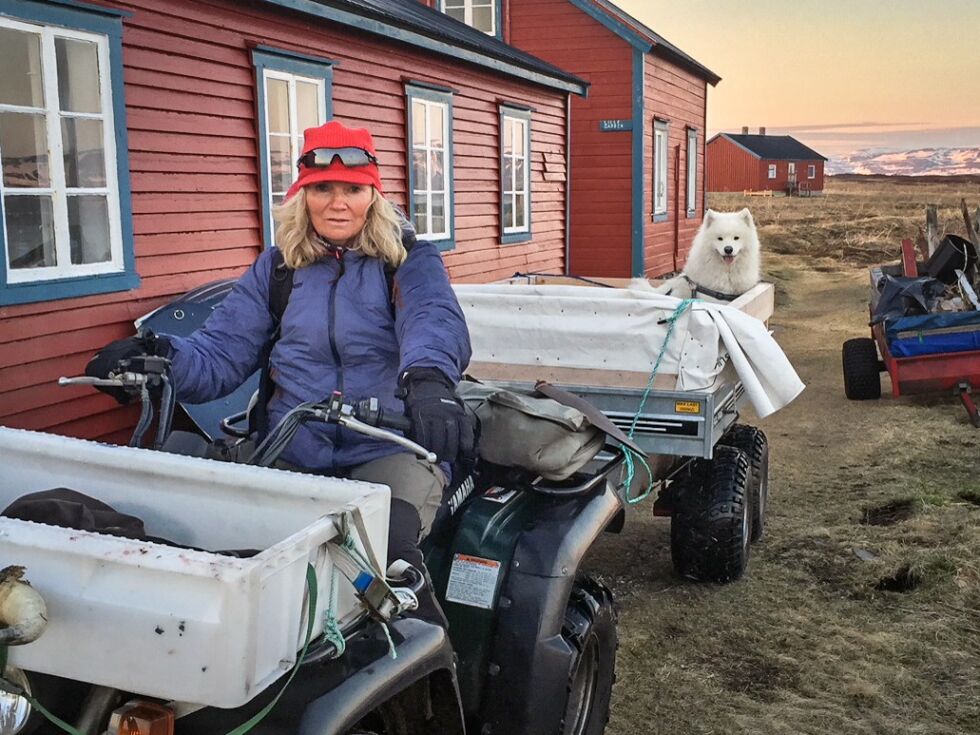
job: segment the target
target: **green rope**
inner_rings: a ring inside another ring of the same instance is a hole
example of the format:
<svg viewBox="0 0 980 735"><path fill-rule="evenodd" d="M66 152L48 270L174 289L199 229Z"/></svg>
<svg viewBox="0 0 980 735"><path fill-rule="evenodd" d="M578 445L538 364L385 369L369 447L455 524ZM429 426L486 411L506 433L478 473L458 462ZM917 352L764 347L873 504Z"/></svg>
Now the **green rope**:
<svg viewBox="0 0 980 735"><path fill-rule="evenodd" d="M330 604L325 614L324 625L324 636L336 648L336 657L342 656L346 649L346 640L335 615L335 611L337 604L337 585L335 584L337 572L333 571L331 575L330 590L329 594Z"/></svg>
<svg viewBox="0 0 980 735"><path fill-rule="evenodd" d="M644 456L628 447L624 447L626 474L625 499L628 504L633 505L645 500L652 492L655 484L652 471ZM627 436L632 440L639 419L651 392L663 358L666 352L676 324L680 318L697 299L684 299L667 319L668 327L663 343L649 378L638 408L635 413ZM635 463L638 459L648 478L647 487L636 497L630 497L630 491L636 472Z"/></svg>
<svg viewBox="0 0 980 735"><path fill-rule="evenodd" d="M367 569L371 570L383 580L385 579L378 569L377 571L370 562L360 550L355 543L352 535L348 533L343 540L342 545L348 551ZM389 624L381 621L381 624L389 644L389 655L392 660L396 660L398 657L395 644L391 634Z"/></svg>

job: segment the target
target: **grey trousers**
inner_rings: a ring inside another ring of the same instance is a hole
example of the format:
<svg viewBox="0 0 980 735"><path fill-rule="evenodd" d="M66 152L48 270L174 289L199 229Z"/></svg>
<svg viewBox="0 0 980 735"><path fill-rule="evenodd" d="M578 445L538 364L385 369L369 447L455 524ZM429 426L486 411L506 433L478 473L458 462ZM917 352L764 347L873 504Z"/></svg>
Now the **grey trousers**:
<svg viewBox="0 0 980 735"><path fill-rule="evenodd" d="M358 466L350 472L350 479L387 485L391 488L392 500L400 500L406 502L415 508L418 513L421 524L421 536L425 536L428 532L442 500L443 492L447 484L447 478L440 468L405 452L399 452Z"/></svg>

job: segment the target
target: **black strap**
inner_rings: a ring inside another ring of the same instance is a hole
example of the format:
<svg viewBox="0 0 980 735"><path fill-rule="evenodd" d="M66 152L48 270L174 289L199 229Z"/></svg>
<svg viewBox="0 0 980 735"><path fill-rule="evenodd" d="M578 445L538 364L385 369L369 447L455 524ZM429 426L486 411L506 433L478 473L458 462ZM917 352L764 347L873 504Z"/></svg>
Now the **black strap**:
<svg viewBox="0 0 980 735"><path fill-rule="evenodd" d="M273 250L269 284L269 309L274 321L275 328L271 339L263 348L260 358L260 377L257 403L249 414L248 431L251 436L263 436L268 432L267 419L268 403L275 388L271 375L270 360L272 351L281 334L281 322L291 294L295 270L286 265L281 251L277 248ZM384 272L389 302L393 319L395 315L397 293L395 283L395 278L398 267L385 261ZM408 229L402 232L402 245L409 254L416 242L415 234Z"/></svg>
<svg viewBox="0 0 980 735"><path fill-rule="evenodd" d="M731 302L738 298L742 294L731 294L713 290L703 286L697 283L685 275L685 278L691 286L693 298L700 293L719 300Z"/></svg>

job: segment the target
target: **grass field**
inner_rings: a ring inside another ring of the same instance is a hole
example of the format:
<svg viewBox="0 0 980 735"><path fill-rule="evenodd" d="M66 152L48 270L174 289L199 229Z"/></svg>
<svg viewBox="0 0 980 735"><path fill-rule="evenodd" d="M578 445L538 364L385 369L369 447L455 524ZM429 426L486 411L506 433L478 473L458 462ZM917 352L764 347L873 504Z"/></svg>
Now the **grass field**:
<svg viewBox="0 0 980 735"><path fill-rule="evenodd" d="M623 535L605 538L589 565L613 589L620 604L621 640L612 715L607 731L610 735L760 733L961 735L980 732L980 432L970 426L959 403L951 396L850 403L844 398L840 375L840 343L867 333L867 263L897 259L899 241L925 222L925 203L936 203L951 232L963 233L959 200L980 206L980 183L830 182L824 198L761 200L729 195L709 199L715 209L752 208L766 249L766 277L778 283L780 299L771 327L808 387L792 405L764 421L745 420L765 428L771 443L771 503L766 537L754 549L746 578L725 587L696 585L671 575L668 522L653 518L648 505L632 509Z"/></svg>

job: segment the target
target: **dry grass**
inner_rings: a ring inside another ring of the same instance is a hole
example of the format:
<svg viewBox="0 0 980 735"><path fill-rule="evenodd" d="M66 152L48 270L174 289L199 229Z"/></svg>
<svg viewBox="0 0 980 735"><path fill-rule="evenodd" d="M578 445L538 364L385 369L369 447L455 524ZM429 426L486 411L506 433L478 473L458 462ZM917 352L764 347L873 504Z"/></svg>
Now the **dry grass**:
<svg viewBox="0 0 980 735"><path fill-rule="evenodd" d="M846 263L868 264L900 259L900 242L905 237L915 237L918 228L925 229L925 207L930 204L936 204L940 230L962 235L965 230L959 202L965 198L972 211L980 205L980 180L949 183L933 180L890 180L877 178L866 180L844 180L835 177L828 179L824 196L811 198L747 198L739 194L709 194L708 205L718 210L734 210L748 205L755 216L765 248L768 252L830 257Z"/></svg>
<svg viewBox="0 0 980 735"><path fill-rule="evenodd" d="M897 258L896 242L924 219L925 202L940 204L940 220L954 224L960 197L980 205L980 184L833 183L825 198L711 201L719 209L752 208L769 248L790 255L767 255L767 273L786 294L771 324L808 388L795 403L759 424L768 433L772 450L770 523L765 540L754 547L748 576L734 584L718 588L680 581L671 574L668 523L652 517L647 506L632 508L624 534L604 539L589 566L615 591L621 610L621 648L609 735L834 734L884 734L960 735L980 732L980 435L951 396L850 403L844 398L840 380L840 345L845 339L866 333L867 269L853 263Z"/></svg>

